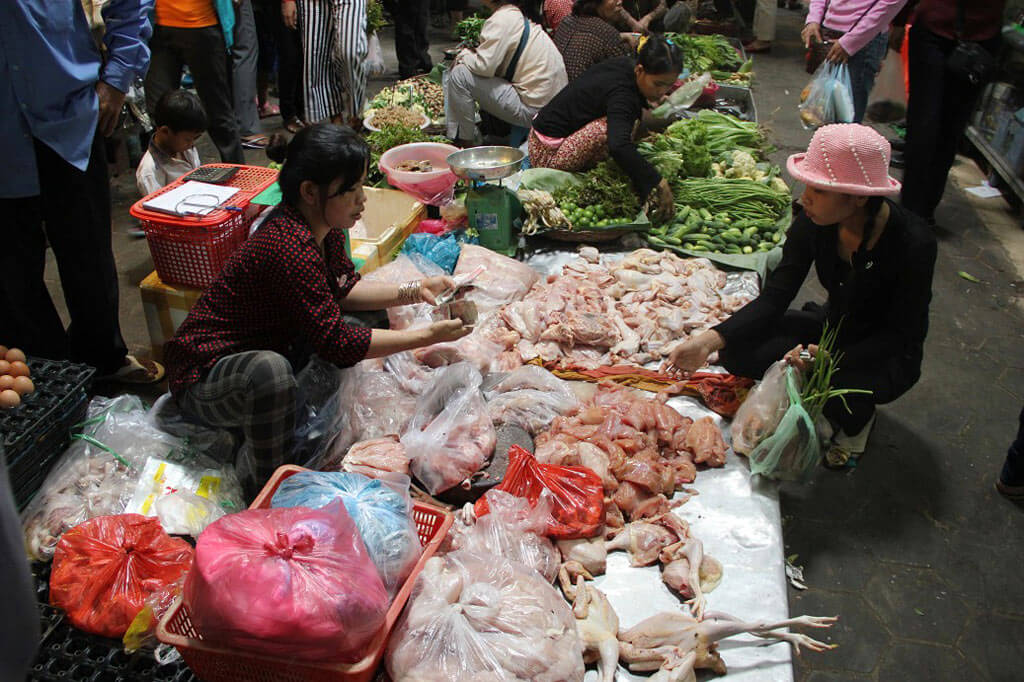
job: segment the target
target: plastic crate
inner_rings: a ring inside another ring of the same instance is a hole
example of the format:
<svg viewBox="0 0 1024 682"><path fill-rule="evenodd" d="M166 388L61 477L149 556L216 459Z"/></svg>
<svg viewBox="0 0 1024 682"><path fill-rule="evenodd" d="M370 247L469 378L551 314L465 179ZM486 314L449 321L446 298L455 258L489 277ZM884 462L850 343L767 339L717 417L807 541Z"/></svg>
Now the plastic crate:
<svg viewBox="0 0 1024 682"><path fill-rule="evenodd" d="M232 208L241 210L218 209L205 216L178 217L145 209L143 205L147 200L177 187L185 182L183 178L135 203L130 210L130 214L141 221L158 275L165 283L180 284L201 289L207 287L218 275L229 257L247 238L250 226L263 207L249 203L253 198L276 181L279 172L265 167L240 165L237 174L224 184L241 190L230 200ZM213 167L234 167L234 164L206 164Z"/></svg>
<svg viewBox="0 0 1024 682"><path fill-rule="evenodd" d="M150 653L125 654L121 641L88 634L73 628L65 619L62 611L48 605L50 563L37 563L32 566L35 580L40 619L40 642L36 660L26 679L35 682L194 682L196 678L182 660L161 666Z"/></svg>
<svg viewBox="0 0 1024 682"><path fill-rule="evenodd" d="M23 508L38 489L55 461L67 447L72 427L84 419L88 401L87 392L96 371L88 365L29 357L28 361L36 391L23 397L23 402L18 407L0 412L0 427L10 480L18 508Z"/></svg>
<svg viewBox="0 0 1024 682"><path fill-rule="evenodd" d="M207 682L366 682L373 679L384 653L391 631L411 593L414 584L425 563L435 553L454 520L449 512L416 502L413 512L423 551L412 572L394 599L387 613L384 627L371 642L363 659L353 664L314 664L259 655L204 643L191 624L188 609L179 598L158 624L157 637L161 642L175 646L196 676ZM301 467L288 465L279 467L251 505L249 509L269 509L271 499L281 482L290 476L307 470Z"/></svg>

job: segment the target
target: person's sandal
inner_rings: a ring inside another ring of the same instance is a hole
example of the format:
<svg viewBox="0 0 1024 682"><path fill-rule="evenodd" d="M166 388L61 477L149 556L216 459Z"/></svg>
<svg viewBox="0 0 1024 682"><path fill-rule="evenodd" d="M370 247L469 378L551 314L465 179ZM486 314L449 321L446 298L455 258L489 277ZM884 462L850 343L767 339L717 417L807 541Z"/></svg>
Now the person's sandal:
<svg viewBox="0 0 1024 682"><path fill-rule="evenodd" d="M1011 485L1003 482L1001 477L996 480L995 487L997 492L1008 499L1015 502L1024 502L1024 485Z"/></svg>
<svg viewBox="0 0 1024 682"><path fill-rule="evenodd" d="M137 384L141 385L157 383L165 377L165 368L161 364L151 360L139 359L129 353L125 358L125 364L115 372L99 378L101 380L129 384Z"/></svg>
<svg viewBox="0 0 1024 682"><path fill-rule="evenodd" d="M253 135L241 138L241 144L243 148L250 149L265 149L269 141L267 135Z"/></svg>
<svg viewBox="0 0 1024 682"><path fill-rule="evenodd" d="M849 450L835 443L830 443L823 457L823 466L832 470L843 470L855 467L857 460Z"/></svg>
<svg viewBox="0 0 1024 682"><path fill-rule="evenodd" d="M296 134L303 129L306 125L303 121L296 116L294 116L284 124L284 127L289 133Z"/></svg>

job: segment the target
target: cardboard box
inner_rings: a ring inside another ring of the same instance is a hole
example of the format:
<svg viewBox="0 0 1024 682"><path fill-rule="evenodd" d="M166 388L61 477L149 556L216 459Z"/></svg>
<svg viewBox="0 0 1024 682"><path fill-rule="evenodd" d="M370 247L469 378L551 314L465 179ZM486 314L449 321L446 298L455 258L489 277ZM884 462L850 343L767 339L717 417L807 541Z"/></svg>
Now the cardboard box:
<svg viewBox="0 0 1024 682"><path fill-rule="evenodd" d="M353 260L361 259L366 262L359 272L366 274L394 259L407 237L415 231L421 220L426 217L426 206L400 190L365 187L366 202L362 218L349 231Z"/></svg>
<svg viewBox="0 0 1024 682"><path fill-rule="evenodd" d="M140 283L140 291L144 312L152 346L152 357L158 361L163 361L163 345L172 337L202 293L202 290L190 288L180 285L170 285L162 282L155 270Z"/></svg>

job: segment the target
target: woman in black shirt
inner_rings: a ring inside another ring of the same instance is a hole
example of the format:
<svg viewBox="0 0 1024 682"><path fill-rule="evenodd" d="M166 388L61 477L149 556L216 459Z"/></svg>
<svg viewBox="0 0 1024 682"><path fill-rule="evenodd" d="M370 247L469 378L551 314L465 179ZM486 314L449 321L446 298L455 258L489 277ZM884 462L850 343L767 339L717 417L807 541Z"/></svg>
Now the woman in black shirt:
<svg viewBox="0 0 1024 682"><path fill-rule="evenodd" d="M823 126L815 134L806 153L789 157L788 172L807 186L801 200L804 210L789 229L780 265L768 277L759 297L717 326L687 340L672 351L666 364L668 370L687 374L704 365L709 355L718 350L720 363L731 373L758 379L772 363L784 356L799 369L805 368L798 355L806 344L813 356L825 322L839 329L836 352L841 352L840 369L833 377L833 387L870 390L871 395L847 394L848 411L839 399L830 401L823 411L837 429L826 456L829 465L840 466L864 450L877 404L891 402L910 389L919 380L936 252L936 240L923 221L883 196L899 193L900 184L888 176L890 144L874 130L857 124ZM812 263L829 299L824 307L810 305L799 311L786 309L800 290Z"/></svg>
<svg viewBox="0 0 1024 682"><path fill-rule="evenodd" d="M636 58L626 56L609 59L590 68L561 91L535 116L529 139L530 165L574 172L588 169L610 155L630 177L641 202L652 199L660 215L672 215L673 197L667 181L639 153L633 140L633 132L644 108L663 99L676 81L683 67L682 50L663 37L654 36L642 40Z"/></svg>

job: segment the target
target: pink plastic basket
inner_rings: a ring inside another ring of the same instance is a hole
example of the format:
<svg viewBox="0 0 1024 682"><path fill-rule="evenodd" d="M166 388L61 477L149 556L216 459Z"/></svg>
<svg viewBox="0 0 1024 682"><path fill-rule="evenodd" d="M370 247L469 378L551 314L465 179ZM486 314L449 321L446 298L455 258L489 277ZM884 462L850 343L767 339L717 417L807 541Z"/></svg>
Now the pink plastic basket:
<svg viewBox="0 0 1024 682"><path fill-rule="evenodd" d="M426 561L434 554L450 528L453 518L449 512L416 502L413 514L424 551L410 575L394 599L387 613L384 627L372 641L364 658L353 664L317 665L255 654L206 644L192 626L187 608L179 598L157 625L157 638L162 642L174 646L197 677L208 682L366 682L372 679L384 654L390 634ZM283 480L306 469L289 465L278 468L249 509L269 509L271 498Z"/></svg>

